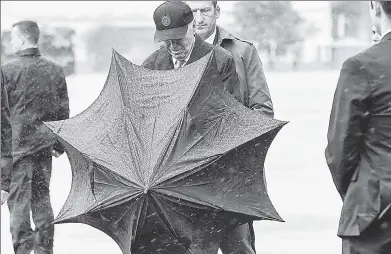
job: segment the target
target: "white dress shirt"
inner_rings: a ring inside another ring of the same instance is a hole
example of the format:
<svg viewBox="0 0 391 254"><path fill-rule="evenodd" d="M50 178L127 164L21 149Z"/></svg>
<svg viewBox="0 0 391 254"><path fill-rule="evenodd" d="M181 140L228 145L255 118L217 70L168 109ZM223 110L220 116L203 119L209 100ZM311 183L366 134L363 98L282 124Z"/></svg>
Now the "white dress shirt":
<svg viewBox="0 0 391 254"><path fill-rule="evenodd" d="M214 39L215 41L216 31L216 26L213 32L205 41L210 44L213 45Z"/></svg>

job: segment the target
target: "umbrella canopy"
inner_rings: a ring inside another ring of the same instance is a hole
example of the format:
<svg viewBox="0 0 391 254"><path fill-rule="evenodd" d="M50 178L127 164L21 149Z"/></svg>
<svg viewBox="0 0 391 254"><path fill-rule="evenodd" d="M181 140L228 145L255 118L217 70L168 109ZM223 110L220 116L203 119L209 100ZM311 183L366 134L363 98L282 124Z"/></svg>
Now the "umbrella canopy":
<svg viewBox="0 0 391 254"><path fill-rule="evenodd" d="M217 70L216 61L213 52L198 61L178 70L166 71L152 71L133 64L113 50L112 62L104 88L98 98L87 110L68 120L46 123L64 145L70 161L72 170L72 187L67 201L56 219L55 223L85 223L105 232L117 242L124 254L133 253L213 253L218 247L218 241L228 228L250 220L264 219L282 221L268 197L263 178L263 165L267 151L277 133L286 122L271 119L244 107L225 91Z"/></svg>

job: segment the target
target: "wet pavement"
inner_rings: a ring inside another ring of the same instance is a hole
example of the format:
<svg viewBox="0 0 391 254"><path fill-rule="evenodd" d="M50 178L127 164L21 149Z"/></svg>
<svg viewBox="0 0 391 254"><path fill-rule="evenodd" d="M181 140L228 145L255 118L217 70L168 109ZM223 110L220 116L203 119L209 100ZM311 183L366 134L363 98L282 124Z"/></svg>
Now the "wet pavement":
<svg viewBox="0 0 391 254"><path fill-rule="evenodd" d="M275 115L277 119L290 121L277 136L270 149L266 161L266 168L267 184L270 197L277 210L286 222L285 223L261 221L255 223L257 253L263 254L340 254L340 240L336 235L340 210L342 203L333 185L324 157L328 120L334 91L339 72L326 72L266 73L275 109ZM55 254L84 254L88 253L101 254L121 254L120 249L112 239L100 231L83 224L64 224L55 226ZM89 106L99 94L106 78L105 74L92 74L72 76L67 78L70 100L71 116L78 114ZM58 159L54 159L53 171L51 185L51 198L55 216L59 212L66 199L70 189L71 177L70 167L67 157L63 155ZM12 244L9 229L9 214L7 208L4 204L1 208L1 254L12 254Z"/></svg>

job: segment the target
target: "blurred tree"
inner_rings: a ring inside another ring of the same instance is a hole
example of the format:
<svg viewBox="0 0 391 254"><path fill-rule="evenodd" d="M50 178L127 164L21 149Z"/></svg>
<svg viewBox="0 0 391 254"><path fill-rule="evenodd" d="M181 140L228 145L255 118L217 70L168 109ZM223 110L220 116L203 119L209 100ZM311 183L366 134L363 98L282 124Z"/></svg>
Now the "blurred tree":
<svg viewBox="0 0 391 254"><path fill-rule="evenodd" d="M369 12L368 3L364 1L331 1L332 13L332 35L334 40L338 40L346 38L365 39L372 39L371 27L372 29L372 24L370 20Z"/></svg>
<svg viewBox="0 0 391 254"><path fill-rule="evenodd" d="M292 3L289 1L242 1L244 2L239 2L235 5L233 14L239 28L239 32L242 36L255 42L259 49L265 51L268 56L268 64L270 68L274 67L276 57L285 55L290 46L302 42L306 36L308 36L315 31L314 27L308 27L307 25L297 12L292 7Z"/></svg>

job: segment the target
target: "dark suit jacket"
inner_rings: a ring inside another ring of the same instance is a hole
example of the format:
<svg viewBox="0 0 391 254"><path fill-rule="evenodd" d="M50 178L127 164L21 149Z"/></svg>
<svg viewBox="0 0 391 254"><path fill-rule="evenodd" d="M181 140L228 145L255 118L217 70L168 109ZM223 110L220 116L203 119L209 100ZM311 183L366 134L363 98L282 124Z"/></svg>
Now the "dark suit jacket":
<svg viewBox="0 0 391 254"><path fill-rule="evenodd" d="M69 102L65 78L62 67L51 61L41 56L38 48L30 48L18 53L18 57L13 61L2 65L1 70L4 77L4 84L7 91L12 129L12 145L14 162L26 155L32 154L44 148L55 145L57 150L61 152L62 148L56 141L53 134L48 127L43 124L44 121L53 121L67 119L69 116Z"/></svg>
<svg viewBox="0 0 391 254"><path fill-rule="evenodd" d="M330 118L328 134L328 145L326 149L326 159L336 187L344 201L338 235L343 236L358 236L375 220L383 216L389 216L391 200L391 60L391 33L389 33L377 44L365 51L347 60L343 65L336 90Z"/></svg>
<svg viewBox="0 0 391 254"><path fill-rule="evenodd" d="M240 101L240 97L236 95L238 95L236 91L238 88L238 78L235 67L235 62L229 52L224 49L220 47L215 47L205 42L196 34L194 47L187 64L190 64L200 59L205 56L213 50L215 50L215 54L217 66L222 80L227 91L234 95L237 100ZM158 50L156 51L143 62L143 67L153 70L170 70L174 69L172 58L168 51L163 46Z"/></svg>
<svg viewBox="0 0 391 254"><path fill-rule="evenodd" d="M271 98L270 93L263 70L263 66L256 49L254 45L251 43L238 38L232 35L221 27L217 26L216 29L216 37L213 45L218 45L229 51L234 59L239 80L239 89L237 89L238 95L242 104L251 109L257 110L270 117L274 117L273 104Z"/></svg>

